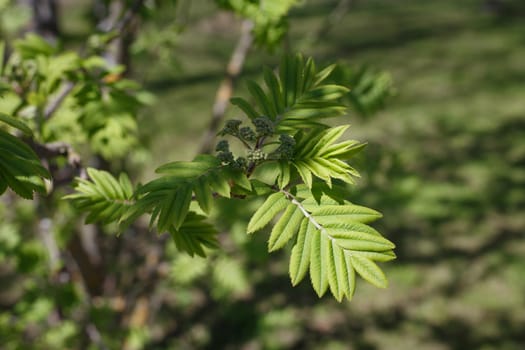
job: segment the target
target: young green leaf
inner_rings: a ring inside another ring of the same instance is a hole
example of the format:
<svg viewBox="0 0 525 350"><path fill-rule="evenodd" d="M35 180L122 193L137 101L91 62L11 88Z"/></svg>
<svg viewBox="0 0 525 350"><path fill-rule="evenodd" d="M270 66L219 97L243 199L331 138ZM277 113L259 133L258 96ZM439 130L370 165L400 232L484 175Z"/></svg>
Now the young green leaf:
<svg viewBox="0 0 525 350"><path fill-rule="evenodd" d="M256 101L258 106L263 111L264 115L274 120L276 116L276 112L273 104L270 103L270 101L262 89L258 84L253 81L248 81L247 83L248 89L253 97L254 97Z"/></svg>
<svg viewBox="0 0 525 350"><path fill-rule="evenodd" d="M245 99L236 97L230 98L230 102L234 105L240 108L250 119L254 119L259 117L260 115Z"/></svg>
<svg viewBox="0 0 525 350"><path fill-rule="evenodd" d="M254 214L250 220L247 227L247 232L252 233L259 230L263 228L282 210L284 210L289 203L284 194L280 192L278 192L270 195Z"/></svg>
<svg viewBox="0 0 525 350"><path fill-rule="evenodd" d="M324 225L344 221L342 220L363 223L368 223L379 219L382 215L378 212L372 209L361 206L350 204L343 205L325 205L321 206L317 205L304 206L309 209L310 209L318 222Z"/></svg>
<svg viewBox="0 0 525 350"><path fill-rule="evenodd" d="M213 200L213 196L212 191L208 183L207 178L203 176L195 181L193 189L198 203L201 209L208 215L212 206Z"/></svg>
<svg viewBox="0 0 525 350"><path fill-rule="evenodd" d="M33 134L31 129L24 123L17 119L0 112L0 121L1 121L21 131L27 136L32 137ZM0 58L2 57L1 55Z"/></svg>
<svg viewBox="0 0 525 350"><path fill-rule="evenodd" d="M192 187L185 185L187 186L182 186L170 192L162 203L158 219L157 226L159 231L167 231L173 225L176 230L178 230L182 224L188 212L192 196Z"/></svg>
<svg viewBox="0 0 525 350"><path fill-rule="evenodd" d="M228 179L223 172L222 172L216 171L218 172L214 172L207 178L212 189L218 193L220 195L224 197L229 198L231 197L231 189L229 184Z"/></svg>
<svg viewBox="0 0 525 350"><path fill-rule="evenodd" d="M384 274L378 266L371 260L367 258L357 255L352 255L351 253L350 258L351 264L359 275L372 284L379 288L385 288L388 286L388 282Z"/></svg>
<svg viewBox="0 0 525 350"><path fill-rule="evenodd" d="M300 209L295 205L290 203L271 231L270 237L268 243L268 247L270 252L280 249L293 237L301 225L301 223L304 218L304 216Z"/></svg>
<svg viewBox="0 0 525 350"><path fill-rule="evenodd" d="M263 70L264 78L265 82L268 88L271 95L271 100L273 104L273 108L279 115L284 109L284 99L282 93L282 88L277 77L276 76L273 71L266 67L265 66Z"/></svg>
<svg viewBox="0 0 525 350"><path fill-rule="evenodd" d="M91 180L81 179L77 179L74 187L76 192L63 198L71 200L77 208L87 212L86 223L100 222L104 223L119 222L123 220L128 216L133 215L134 195L133 187L126 174L121 174L118 181L110 173L92 168L86 169Z"/></svg>
<svg viewBox="0 0 525 350"><path fill-rule="evenodd" d="M310 264L311 246L312 235L316 234L314 226L310 224L308 220L303 220L299 229L296 243L293 248L290 259L289 269L292 285L297 285L304 277Z"/></svg>
<svg viewBox="0 0 525 350"><path fill-rule="evenodd" d="M349 280L347 267L344 260L344 251L337 246L337 243L332 240L331 239L330 244L331 245L327 259L328 265L328 280L330 289L334 297L340 302L344 296L350 292L349 284Z"/></svg>
<svg viewBox="0 0 525 350"><path fill-rule="evenodd" d="M198 255L202 257L206 256L205 248L216 249L219 245L217 238L217 230L210 224L204 221L205 217L190 211L183 222L177 230L174 226L170 226L169 231L173 239L178 250L186 252L191 256Z"/></svg>
<svg viewBox="0 0 525 350"><path fill-rule="evenodd" d="M311 244L310 263L310 278L313 287L319 297L323 296L328 287L328 271L327 260L329 255L330 243L329 239L327 235L323 235L317 230L312 236Z"/></svg>

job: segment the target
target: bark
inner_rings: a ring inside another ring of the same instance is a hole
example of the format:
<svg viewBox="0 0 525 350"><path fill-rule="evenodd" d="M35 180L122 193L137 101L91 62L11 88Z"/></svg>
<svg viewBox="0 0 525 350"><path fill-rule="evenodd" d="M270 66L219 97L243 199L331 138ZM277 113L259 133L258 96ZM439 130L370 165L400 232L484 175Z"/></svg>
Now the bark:
<svg viewBox="0 0 525 350"><path fill-rule="evenodd" d="M33 14L33 19L31 27L31 30L44 37L49 40L56 40L60 34L59 23L58 5L56 0L30 0L30 4Z"/></svg>
<svg viewBox="0 0 525 350"><path fill-rule="evenodd" d="M122 0L113 0L106 9L107 16L99 22L98 27L102 32L115 32L117 35L110 41L104 54L105 58L110 65L123 65L125 68L125 74L129 75L131 71L130 47L135 39L138 26L137 24L138 14L144 4L145 0L137 0L127 7ZM102 12L99 8L98 13Z"/></svg>

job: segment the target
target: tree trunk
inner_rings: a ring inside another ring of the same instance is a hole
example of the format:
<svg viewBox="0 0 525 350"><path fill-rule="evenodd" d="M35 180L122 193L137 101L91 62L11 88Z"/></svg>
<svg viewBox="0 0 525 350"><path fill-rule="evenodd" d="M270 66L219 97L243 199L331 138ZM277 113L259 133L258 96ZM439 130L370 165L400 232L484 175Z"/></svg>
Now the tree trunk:
<svg viewBox="0 0 525 350"><path fill-rule="evenodd" d="M54 40L60 35L58 16L58 5L56 0L30 0L30 4L33 12L33 17L31 29L35 32L49 40Z"/></svg>

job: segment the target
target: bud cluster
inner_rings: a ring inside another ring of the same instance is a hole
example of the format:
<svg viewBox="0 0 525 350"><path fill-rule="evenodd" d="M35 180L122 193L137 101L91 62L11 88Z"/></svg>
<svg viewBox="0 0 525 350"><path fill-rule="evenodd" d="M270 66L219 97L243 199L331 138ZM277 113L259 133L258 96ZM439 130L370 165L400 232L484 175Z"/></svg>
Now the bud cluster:
<svg viewBox="0 0 525 350"><path fill-rule="evenodd" d="M217 157L222 163L229 164L233 162L234 162L234 157L232 153L229 149L229 145L228 141L224 140L222 140L217 143L215 150L219 153L217 153Z"/></svg>
<svg viewBox="0 0 525 350"><path fill-rule="evenodd" d="M257 141L256 140L256 135L252 128L248 127L241 127L239 131L239 136L246 141L251 142Z"/></svg>
<svg viewBox="0 0 525 350"><path fill-rule="evenodd" d="M257 118L253 119L252 123L254 124L256 130L257 136L264 137L273 135L274 131L274 127L273 123L268 117L262 116Z"/></svg>
<svg viewBox="0 0 525 350"><path fill-rule="evenodd" d="M248 163L247 159L243 157L239 157L231 164L233 168L240 170L246 170Z"/></svg>
<svg viewBox="0 0 525 350"><path fill-rule="evenodd" d="M280 154L282 159L291 159L293 156L294 151L296 143L295 139L291 136L287 134L282 134L279 136L280 144L280 145L276 151Z"/></svg>
<svg viewBox="0 0 525 350"><path fill-rule="evenodd" d="M232 119L226 121L226 125L224 127L218 134L222 136L227 135L238 136L239 134L239 126L241 125L242 121L234 119Z"/></svg>

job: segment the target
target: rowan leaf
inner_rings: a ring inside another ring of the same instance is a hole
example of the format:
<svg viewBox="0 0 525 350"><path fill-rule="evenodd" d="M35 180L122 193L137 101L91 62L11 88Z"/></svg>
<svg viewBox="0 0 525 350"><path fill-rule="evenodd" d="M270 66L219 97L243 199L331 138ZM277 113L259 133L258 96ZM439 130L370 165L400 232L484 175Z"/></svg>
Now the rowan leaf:
<svg viewBox="0 0 525 350"><path fill-rule="evenodd" d="M74 187L76 192L62 198L71 200L76 207L88 213L86 219L86 223L91 223L98 222L106 224L113 222L120 222L125 218L133 214L133 205L135 205L134 190L129 178L123 173L120 175L118 180L109 172L88 167L87 172L90 179L85 179L77 178Z"/></svg>
<svg viewBox="0 0 525 350"><path fill-rule="evenodd" d="M278 213L286 208L289 203L284 194L280 192L278 192L270 195L254 214L251 218L248 224L247 229L247 233L252 233L261 229L265 227Z"/></svg>
<svg viewBox="0 0 525 350"><path fill-rule="evenodd" d="M311 240L314 233L314 229L313 225L310 225L308 220L303 220L299 229L296 242L292 250L290 260L289 269L292 285L296 285L303 279L307 272L310 263L311 247Z"/></svg>
<svg viewBox="0 0 525 350"><path fill-rule="evenodd" d="M280 249L295 235L299 228L304 217L303 213L301 211L297 206L293 204L289 204L282 215L272 229L268 243L268 248L270 252Z"/></svg>
<svg viewBox="0 0 525 350"><path fill-rule="evenodd" d="M206 177L201 177L194 182L193 190L195 194L198 203L200 207L207 215L210 211L213 203L213 196L212 191L207 181Z"/></svg>
<svg viewBox="0 0 525 350"><path fill-rule="evenodd" d="M327 235L323 235L318 231L312 235L310 259L310 278L313 287L319 297L323 296L328 287L328 267L327 260L329 256L330 243Z"/></svg>
<svg viewBox="0 0 525 350"><path fill-rule="evenodd" d="M213 226L205 221L206 217L202 216L190 211L187 214L184 221L177 230L173 225L168 229L173 239L178 250L186 252L191 256L198 255L202 257L206 256L205 248L216 249L219 245L217 238L218 231Z"/></svg>
<svg viewBox="0 0 525 350"><path fill-rule="evenodd" d="M367 258L357 255L350 255L350 258L352 265L360 276L372 284L379 288L385 288L388 286L388 282L384 274L380 268L371 260Z"/></svg>

